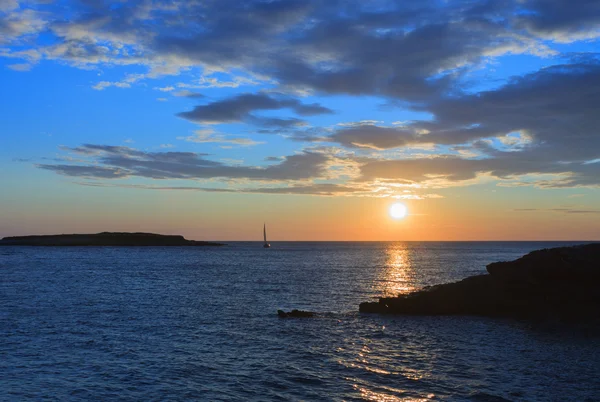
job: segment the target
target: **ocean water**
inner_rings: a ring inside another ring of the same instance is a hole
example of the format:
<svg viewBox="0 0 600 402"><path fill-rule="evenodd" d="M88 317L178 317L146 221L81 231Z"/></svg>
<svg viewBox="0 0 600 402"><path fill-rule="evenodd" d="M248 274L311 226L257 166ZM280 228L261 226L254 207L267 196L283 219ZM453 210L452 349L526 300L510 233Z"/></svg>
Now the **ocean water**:
<svg viewBox="0 0 600 402"><path fill-rule="evenodd" d="M568 244L519 242L403 243L274 243L272 249L263 249L260 243L237 243L220 248L0 247L0 399L8 401L35 400L119 400L128 401L205 400L218 401L272 400L391 401L462 400L585 401L600 400L600 338L591 332L551 324L476 317L392 317L358 313L358 303L428 285L452 281L484 272L486 263L517 258L531 250ZM308 309L322 314L310 319L278 319L276 310Z"/></svg>

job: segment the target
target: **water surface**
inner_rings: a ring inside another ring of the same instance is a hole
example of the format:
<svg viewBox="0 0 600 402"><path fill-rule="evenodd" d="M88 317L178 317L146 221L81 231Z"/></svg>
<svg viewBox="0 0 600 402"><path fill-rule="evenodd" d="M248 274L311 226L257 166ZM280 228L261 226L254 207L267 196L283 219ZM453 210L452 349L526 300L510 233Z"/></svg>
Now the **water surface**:
<svg viewBox="0 0 600 402"><path fill-rule="evenodd" d="M273 243L272 249L263 249L260 243L233 243L223 248L99 247L0 247L0 398L4 400L49 399L66 400L361 400L384 401L409 400L490 400L494 397L510 400L575 401L600 399L600 341L596 335L559 326L474 317L389 317L357 313L359 302L485 272L486 263L514 259L531 250L566 244L525 242L329 243ZM306 309L324 313L317 319L278 319L276 309Z"/></svg>

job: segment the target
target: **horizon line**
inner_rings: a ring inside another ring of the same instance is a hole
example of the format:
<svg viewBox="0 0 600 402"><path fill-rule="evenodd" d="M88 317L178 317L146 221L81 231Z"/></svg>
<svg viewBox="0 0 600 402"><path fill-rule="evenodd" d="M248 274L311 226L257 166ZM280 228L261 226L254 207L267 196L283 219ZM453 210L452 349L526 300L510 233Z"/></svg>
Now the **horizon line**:
<svg viewBox="0 0 600 402"><path fill-rule="evenodd" d="M535 240L525 240L521 239L515 240L509 240L503 239L505 240L270 240L268 241L277 243L302 242L341 242L339 243L348 242L370 242L374 243L379 242L600 242L600 239L584 239L566 240L562 239L542 240L537 239ZM197 240L197 241L236 242L250 242L263 243L263 240L235 240L216 239L212 240Z"/></svg>

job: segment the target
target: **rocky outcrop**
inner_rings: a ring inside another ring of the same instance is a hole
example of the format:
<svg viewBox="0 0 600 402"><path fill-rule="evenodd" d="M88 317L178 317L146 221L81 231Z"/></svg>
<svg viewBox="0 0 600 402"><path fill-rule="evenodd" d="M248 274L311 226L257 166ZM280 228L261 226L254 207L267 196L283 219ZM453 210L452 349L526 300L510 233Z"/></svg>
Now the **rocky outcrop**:
<svg viewBox="0 0 600 402"><path fill-rule="evenodd" d="M469 315L529 317L533 316L553 316L561 318L600 318L600 243L578 246L547 249L532 252L514 261L492 263L487 266L488 274L470 277L458 282L428 287L416 292L391 298L380 298L378 302L361 303L360 312L395 314L444 315L456 314Z"/></svg>
<svg viewBox="0 0 600 402"><path fill-rule="evenodd" d="M149 233L132 233L110 232L103 232L96 234L68 234L54 235L24 236L6 237L0 240L0 245L11 246L219 246L224 245L219 243L200 241L186 240L183 236L177 235L164 235Z"/></svg>
<svg viewBox="0 0 600 402"><path fill-rule="evenodd" d="M558 282L581 282L594 281L600 279L600 243L586 245L546 249L534 251L514 261L508 262L497 262L489 264L486 268L489 274L498 280L510 282L519 282L534 285L552 284Z"/></svg>

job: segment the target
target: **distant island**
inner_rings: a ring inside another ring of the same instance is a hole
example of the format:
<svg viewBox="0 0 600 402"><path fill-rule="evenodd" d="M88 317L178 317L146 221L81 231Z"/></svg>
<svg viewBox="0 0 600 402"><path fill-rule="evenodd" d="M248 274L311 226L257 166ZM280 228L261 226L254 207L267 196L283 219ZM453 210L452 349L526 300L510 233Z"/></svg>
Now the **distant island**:
<svg viewBox="0 0 600 402"><path fill-rule="evenodd" d="M413 315L470 315L516 317L551 317L568 320L574 319L593 320L600 322L600 242L578 246L553 248L534 251L516 260L508 262L497 262L487 265L488 274L472 276L457 282L426 287L418 291L393 297L383 297L377 302L367 302L360 304L360 311L366 313Z"/></svg>
<svg viewBox="0 0 600 402"><path fill-rule="evenodd" d="M0 242L0 246L195 246L221 246L225 244L212 242L188 240L180 235L165 235L149 233L106 232L94 234L72 234L20 236L4 237Z"/></svg>

